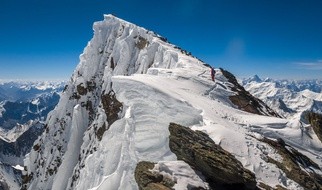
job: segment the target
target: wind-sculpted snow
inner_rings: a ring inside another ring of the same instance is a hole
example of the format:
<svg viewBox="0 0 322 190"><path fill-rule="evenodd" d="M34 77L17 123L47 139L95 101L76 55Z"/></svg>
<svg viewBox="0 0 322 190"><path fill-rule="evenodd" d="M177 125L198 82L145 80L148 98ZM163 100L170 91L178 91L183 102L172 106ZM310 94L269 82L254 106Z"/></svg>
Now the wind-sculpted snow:
<svg viewBox="0 0 322 190"><path fill-rule="evenodd" d="M102 140L96 146L99 151L94 152L91 156L81 161L85 165L80 170L80 179L75 187L78 189L88 189L94 187L101 189L137 189L133 174L137 162L141 160L147 160L155 162L162 160L176 160L176 156L169 150L168 141L169 132L166 129L170 121L175 121L189 126L197 124L202 120L199 111L184 102L177 100L146 85L138 82L125 80L113 80L113 88L117 95L117 99L126 104L124 117L112 124L109 130L105 132ZM88 173L92 173L93 168L99 168L101 169L94 171L94 176L98 176L94 180L87 177ZM86 139L91 135L91 130L84 134ZM86 151L86 145L81 148ZM108 158L107 160L97 158ZM97 122L105 122L100 120Z"/></svg>
<svg viewBox="0 0 322 190"><path fill-rule="evenodd" d="M68 187L84 189L97 186L106 178L107 183L121 186L121 177L105 177L118 171L118 175L123 175L122 172L130 172L125 176L133 182L134 178L130 175L133 170L122 167L117 170L118 163L124 160L122 153L133 151L131 154L138 152L140 156L130 156L131 159L136 160L151 153L151 159L168 158L176 159L166 147L167 130L160 130L167 127L167 123L173 120L179 123L192 125L201 122L200 112L191 107L184 102L173 100L173 107L169 97L162 97L157 93L152 97L156 99L147 99L152 96L147 92L155 91L144 85L124 83L122 88L112 82L112 75L128 76L136 73L140 74L148 72L148 68L174 69L184 67L185 55L173 46L164 42L162 38L153 33L110 15L105 15L104 21L94 23L94 36L80 57L80 62L66 88L56 109L50 115L47 121L48 127L43 135L36 143L40 148L36 151L32 151L26 162L28 169L28 176L34 176L28 189L41 189L52 188L63 189ZM110 126L108 133L114 137L103 138L100 142L94 138L97 128L110 125L106 120L101 98L105 94L107 94L113 90L117 93L116 98L124 104L123 112L119 113L120 119ZM107 167L102 167L101 172L97 171L95 180L84 180L83 175L87 174L86 170L93 172L94 163L90 158L93 154L98 154L102 157L110 157L111 162L103 164L103 160L97 160ZM135 137L135 149L126 146L129 136L134 136L131 122L124 118L126 109L137 117L135 121L138 131ZM82 110L83 114L75 120L75 108ZM126 100L132 100L133 108L129 108L131 103L125 104ZM124 97L120 95L126 89L130 90ZM134 167L136 162L129 162L129 166ZM193 60L197 62L200 61L190 57L187 61ZM79 126L82 130L74 130L75 126ZM140 87L136 92L133 88L134 86ZM139 95L138 102L133 101ZM140 115L143 111L147 115ZM134 189L137 185L131 185ZM147 129L154 126L157 128ZM105 147L106 143L111 145ZM72 175L71 170L75 168ZM119 152L123 147L124 151ZM115 130L115 134L110 132ZM124 135L123 130L127 131Z"/></svg>
<svg viewBox="0 0 322 190"><path fill-rule="evenodd" d="M220 69L216 69L216 83L211 80L210 69L203 63L186 52L168 43L161 37L154 33L110 15L105 15L104 21L94 23L94 36L88 44L80 58L80 62L66 87L56 108L49 114L45 131L34 145L33 149L25 161L26 169L23 189L106 189L117 190L138 189L134 176L137 163L144 161L159 163L163 161L170 161L175 164L178 158L170 151L168 125L172 122L207 133L212 140L238 159L243 166L255 174L257 181L273 187L277 185L293 189L301 189L301 185L286 177L281 169L274 164L267 161L268 157L278 161L282 159L276 152L274 148L260 140L265 136L272 138L286 138L285 142L297 148L321 166L321 159L317 150L322 148L321 143L309 138L305 139L307 144L300 144L298 140L300 132L299 128L294 128L286 119L252 114L236 109L228 97L237 93L231 89L235 86L223 74ZM189 189L183 184L174 185L180 189Z"/></svg>

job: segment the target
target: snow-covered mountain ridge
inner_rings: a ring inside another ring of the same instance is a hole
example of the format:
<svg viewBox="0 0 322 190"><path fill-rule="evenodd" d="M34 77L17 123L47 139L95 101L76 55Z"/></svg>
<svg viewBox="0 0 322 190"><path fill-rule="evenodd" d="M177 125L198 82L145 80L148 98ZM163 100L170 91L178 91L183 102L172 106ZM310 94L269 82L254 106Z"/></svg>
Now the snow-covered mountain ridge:
<svg viewBox="0 0 322 190"><path fill-rule="evenodd" d="M272 78L261 79L258 75L254 75L253 77L247 78L241 80L243 85L246 85L247 83L254 82L260 83L265 82L270 82L275 83L277 87L282 88L286 88L292 91L297 92L308 90L317 93L321 93L322 91L322 80L317 79L313 79L309 80L310 79L304 80L289 80L285 79L281 80L270 79Z"/></svg>
<svg viewBox="0 0 322 190"><path fill-rule="evenodd" d="M156 189L203 189L233 187L241 189L274 188L282 187L290 189L320 189L322 184L314 176L320 176L322 163L320 155L322 145L313 132L310 138L286 119L279 118L263 103L252 97L241 87L234 83L235 79L233 75L222 69L216 69L216 83L211 80L209 67L189 54L168 43L154 33L110 15L104 15L104 21L94 23L94 35L80 57L80 62L67 85L55 110L49 114L44 132L35 143L31 152L25 161L26 170L24 174L22 189L109 189L132 190L149 188ZM152 167L152 181L139 183L145 176L137 170L139 165ZM223 175L215 176L212 171L215 167ZM184 149L176 149L177 145L185 145ZM239 98L249 101L246 105ZM186 127L193 130L182 130ZM184 133L192 135L179 135Z"/></svg>
<svg viewBox="0 0 322 190"><path fill-rule="evenodd" d="M287 118L300 121L298 120L304 119L302 113L306 111L311 111L319 113L322 113L322 81L316 80L306 80L298 81L278 80L268 79L262 80L257 75L248 79L245 79L242 81L244 88L256 97L264 101L268 105L275 110L281 115Z"/></svg>
<svg viewBox="0 0 322 190"><path fill-rule="evenodd" d="M64 81L12 81L0 80L0 101L5 101L3 100L15 102L16 101L28 101L38 97L39 96L45 94L43 93L57 92L61 91L64 87L65 83Z"/></svg>

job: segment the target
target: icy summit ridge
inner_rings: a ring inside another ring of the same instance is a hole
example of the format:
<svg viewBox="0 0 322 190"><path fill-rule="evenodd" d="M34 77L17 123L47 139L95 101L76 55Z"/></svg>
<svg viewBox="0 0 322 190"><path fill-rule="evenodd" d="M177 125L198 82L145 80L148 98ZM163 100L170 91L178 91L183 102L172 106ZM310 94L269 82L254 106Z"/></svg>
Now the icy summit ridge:
<svg viewBox="0 0 322 190"><path fill-rule="evenodd" d="M176 159L166 146L167 131L161 130L160 126L168 125L169 120L188 125L199 123L200 112L181 102L179 108L165 107L164 102L160 102L157 108L140 110L145 114L150 114L149 118L144 119L145 115L136 117L137 128L141 128L142 134L136 138L136 146L132 145L127 137L133 132L130 126L135 125L131 115L137 113L141 103L147 104L141 98L134 94L123 92L135 86L141 86L141 90L131 90L138 93L147 92L147 87L139 83L130 85L122 79L118 79L117 76L124 76L129 77L134 74L149 74L155 76L170 76L175 75L172 70L178 69L179 73L190 69L192 66L200 70L204 67L200 61L186 54L153 33L135 25L107 14L103 21L95 22L93 26L94 36L87 45L80 57L80 62L63 92L59 103L55 110L50 113L47 120L47 127L42 135L38 140L26 161L27 170L24 188L33 189L90 189L104 182L110 188L136 189L137 187L131 174L135 168L135 164L142 156L151 154L147 160ZM144 129L157 117L152 113L164 115L164 121L154 121L155 131L159 131L158 135L163 134L161 140L156 142L159 150L145 148L147 140L142 137L152 135ZM109 157L114 164L106 165L103 160L96 158ZM167 100L166 96L155 94L156 102ZM173 118L172 114L184 114L187 119L183 121L181 117L177 119ZM119 105L118 98L124 104L120 107L114 107L111 105ZM133 162L130 162L119 158L120 154ZM89 171L95 180L85 177ZM92 170L98 166L102 167L102 171ZM187 118L192 114L197 116L192 119ZM121 132L125 130L128 134L124 136ZM113 174L118 176L116 180L114 176L105 177ZM119 163L117 168L113 168L115 163ZM112 114L113 110L119 110Z"/></svg>
<svg viewBox="0 0 322 190"><path fill-rule="evenodd" d="M104 19L104 20L108 20L112 19L118 21L116 22L120 22L136 26L136 25L120 18L115 16L116 15L110 14L105 14L103 15Z"/></svg>

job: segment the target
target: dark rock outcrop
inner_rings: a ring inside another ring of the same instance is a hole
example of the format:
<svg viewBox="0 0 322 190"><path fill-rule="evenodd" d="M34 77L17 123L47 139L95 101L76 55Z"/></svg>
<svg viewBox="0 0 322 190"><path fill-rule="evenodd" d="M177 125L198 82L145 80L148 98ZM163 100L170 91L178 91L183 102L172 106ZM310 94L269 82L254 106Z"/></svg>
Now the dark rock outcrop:
<svg viewBox="0 0 322 190"><path fill-rule="evenodd" d="M135 170L135 178L140 190L172 190L175 183L175 182L159 173L149 171L153 169L155 164L150 162L142 161L137 164L137 166Z"/></svg>
<svg viewBox="0 0 322 190"><path fill-rule="evenodd" d="M232 88L230 89L236 93L236 95L232 96L229 97L230 101L235 105L241 110L251 113L257 114L260 115L264 115L277 117L281 117L280 115L270 108L263 102L259 99L253 96L247 91L244 88L244 87L239 84L234 75L227 71L221 68L220 69L223 75L227 78L229 82L233 84Z"/></svg>
<svg viewBox="0 0 322 190"><path fill-rule="evenodd" d="M148 45L149 45L149 41L146 39L140 36L139 37L137 44L136 42L136 47L140 49L140 50L143 49Z"/></svg>
<svg viewBox="0 0 322 190"><path fill-rule="evenodd" d="M314 190L318 190L322 189L322 176L315 173L310 168L314 168L320 170L319 166L307 157L288 145L281 139L279 139L276 141L265 138L261 140L275 148L278 154L282 156L283 160L282 162L277 161L269 157L268 158L268 162L275 164L279 168L284 171L287 177L293 180L299 184L306 189ZM302 168L306 169L305 172Z"/></svg>
<svg viewBox="0 0 322 190"><path fill-rule="evenodd" d="M304 118L305 116L305 119L309 122L313 129L316 134L321 142L322 142L322 114L320 114L312 112L306 112Z"/></svg>
<svg viewBox="0 0 322 190"><path fill-rule="evenodd" d="M107 94L103 94L101 98L103 106L104 109L107 117L108 124L109 126L113 124L118 118L118 114L122 111L123 106L122 103L117 100L115 95L114 91L111 91Z"/></svg>
<svg viewBox="0 0 322 190"><path fill-rule="evenodd" d="M123 104L117 100L115 95L114 91L111 91L107 94L103 94L101 98L101 99L107 118L108 125L106 126L105 122L102 126L95 126L95 134L100 142L104 134L115 121L119 119L119 114L122 110L123 108Z"/></svg>
<svg viewBox="0 0 322 190"><path fill-rule="evenodd" d="M231 154L223 149L218 144L217 146L208 135L200 131L194 131L186 127L181 126L171 122L169 127L170 135L170 140L169 144L171 151L177 155L178 160L183 160L195 169L201 172L206 177L206 181L210 184L211 188L216 189L257 189L256 184L255 175L249 171L243 168L242 164Z"/></svg>
<svg viewBox="0 0 322 190"><path fill-rule="evenodd" d="M279 185L278 185L274 188L273 188L270 186L266 184L260 182L258 186L263 190L289 190L285 188Z"/></svg>
<svg viewBox="0 0 322 190"><path fill-rule="evenodd" d="M81 84L77 85L77 90L78 94L82 95L86 95L88 91L89 90L82 85L84 84Z"/></svg>

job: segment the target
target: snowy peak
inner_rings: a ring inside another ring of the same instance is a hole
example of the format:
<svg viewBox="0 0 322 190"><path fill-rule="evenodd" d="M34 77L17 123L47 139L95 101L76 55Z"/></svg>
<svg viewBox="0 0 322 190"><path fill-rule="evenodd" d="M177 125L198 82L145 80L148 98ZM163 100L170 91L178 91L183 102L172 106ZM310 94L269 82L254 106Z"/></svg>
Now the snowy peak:
<svg viewBox="0 0 322 190"><path fill-rule="evenodd" d="M140 186L135 179L135 173L138 163L154 163L161 179L172 178L170 185L180 190L201 185L205 188L214 185L204 181L185 161L178 161L178 155L169 148L170 140L169 123L193 129L201 139L210 139L216 144L220 145L225 151L218 148L220 154L232 159L231 165L238 163L238 171L245 172L245 182L255 189L256 180L273 187L280 185L296 189L302 188L291 179L277 174L284 173L273 163L268 163L269 159L283 160L275 154L275 149L264 143L261 138L266 135L273 139L283 136L298 134L293 128L289 129L286 120L275 117L265 104L254 98L240 86L232 74L221 69L215 69L215 77L212 81L209 67L185 51L169 43L163 38L150 31L109 15L105 15L104 20L94 23L94 35L80 57L80 62L63 92L60 100L54 111L49 114L44 132L35 143L25 162L23 189L120 189L138 190ZM197 180L179 180L176 175L181 166L185 171L189 171L189 177ZM233 169L224 174L233 175L237 185L242 185L242 181ZM316 144L307 154L312 158L319 160L312 155L321 148L321 144ZM288 144L294 143L305 150L299 143L290 136ZM219 159L214 164L211 158L209 165L216 166L225 162ZM202 151L212 145L200 139L203 145ZM232 185L224 180L220 180L216 183L223 185ZM161 173L164 168L171 168L165 176ZM210 167L202 167L198 170L204 169L208 171ZM313 139L307 139L308 144L312 143ZM179 147L178 151L187 151ZM192 143L191 147L198 147ZM189 150L182 155L189 154Z"/></svg>
<svg viewBox="0 0 322 190"><path fill-rule="evenodd" d="M290 80L273 80L273 79L257 82L254 81L250 82L247 78L243 82L245 89L247 90L256 97L264 101L268 105L272 108L276 110L279 114L285 117L291 118L295 117L299 120L301 113L307 110L313 110L321 113L322 108L321 105L322 97L319 92L322 85L321 81L315 80L292 81Z"/></svg>
<svg viewBox="0 0 322 190"><path fill-rule="evenodd" d="M122 23L128 25L130 25L138 27L139 26L137 26L134 24L120 18L115 16L112 14L105 14L103 15L104 17L104 21L108 22L112 22L110 23L115 22Z"/></svg>
<svg viewBox="0 0 322 190"><path fill-rule="evenodd" d="M199 123L200 111L193 108L180 100L178 108L172 107L171 104L178 105L177 99L172 99L149 86L130 78L136 75L144 75L144 80L150 80L144 73L157 80L170 78L199 78L200 73L209 79L208 68L184 51L168 43L164 39L150 31L127 22L110 15L106 15L103 21L95 22L93 26L94 36L88 44L80 58L80 62L73 74L71 80L67 85L55 110L48 116L47 127L42 135L38 140L26 161L28 170L25 178L30 180L25 181L24 188L33 189L65 189L72 188L89 189L99 185L103 180L104 176L111 174L112 167L116 162L123 166L114 170L119 175L127 171L124 181L120 175L114 180L112 176L104 181L110 189L116 189L118 185L122 189L136 189L134 178L131 174L138 159L151 154L149 160L175 159L175 157L166 146L165 142L168 131L161 128L168 125L169 121L174 121L178 123L191 125ZM92 167L102 165L102 174L92 173L98 180L94 180L84 177L86 170L92 171ZM150 141L149 135L154 139L162 133L162 140L153 145L162 149L146 148ZM137 142L135 146L128 137L132 136L133 128L136 122L141 134L135 138ZM104 166L102 160L96 158L110 157L113 164ZM184 115L186 119L176 118L172 114ZM115 157L121 154L132 162ZM151 135L147 127L155 126ZM187 73L191 68L196 69L191 74ZM133 121L132 114L138 114ZM159 121L158 117L162 117L165 120ZM154 102L152 107L146 107ZM192 113L195 117L189 118Z"/></svg>
<svg viewBox="0 0 322 190"><path fill-rule="evenodd" d="M244 83L257 82L262 82L262 79L257 75L255 75L247 79L243 80L243 85Z"/></svg>

